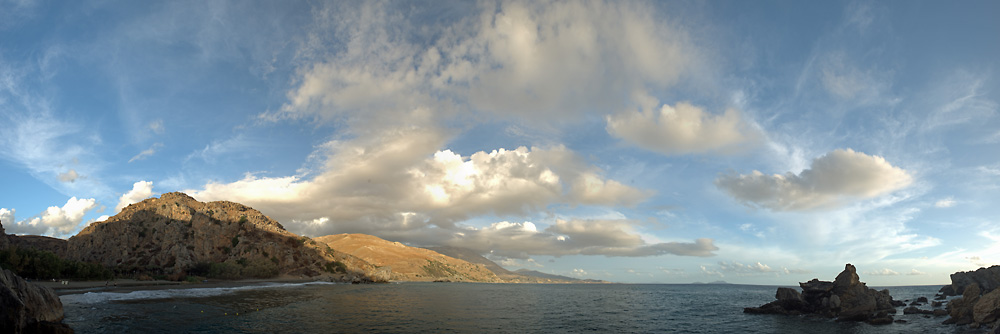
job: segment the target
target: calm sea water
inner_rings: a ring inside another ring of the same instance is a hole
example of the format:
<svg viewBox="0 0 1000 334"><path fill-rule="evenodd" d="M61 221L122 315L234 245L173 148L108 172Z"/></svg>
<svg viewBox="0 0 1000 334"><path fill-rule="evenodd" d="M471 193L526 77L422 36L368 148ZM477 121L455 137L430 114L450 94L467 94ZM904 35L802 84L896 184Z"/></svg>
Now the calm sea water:
<svg viewBox="0 0 1000 334"><path fill-rule="evenodd" d="M61 296L65 305L66 323L80 333L327 333L339 332L409 333L418 332L521 333L640 333L644 332L735 333L980 333L984 331L939 324L946 318L896 314L908 323L879 326L802 317L743 314L743 307L756 306L773 300L776 287L739 285L632 285L628 284L566 285L443 283L413 283L362 285L308 283L304 284L267 284L238 287L136 291L128 293L91 293ZM933 296L939 286L889 288L894 298L902 300Z"/></svg>

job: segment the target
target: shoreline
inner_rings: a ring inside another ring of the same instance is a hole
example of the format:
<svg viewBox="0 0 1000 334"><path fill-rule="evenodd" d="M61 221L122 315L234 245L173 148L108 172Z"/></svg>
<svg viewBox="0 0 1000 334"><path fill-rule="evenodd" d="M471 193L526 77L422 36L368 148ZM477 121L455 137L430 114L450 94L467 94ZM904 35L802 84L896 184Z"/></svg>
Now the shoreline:
<svg viewBox="0 0 1000 334"><path fill-rule="evenodd" d="M268 283L304 283L322 281L327 281L320 277L306 278L288 276L264 279L223 280L217 279L194 283L162 280L143 281L132 279L120 279L109 281L68 281L67 285L57 281L34 281L30 283L50 288L59 296L88 293L89 292L113 292L124 293L145 290L186 289L207 288L234 287Z"/></svg>

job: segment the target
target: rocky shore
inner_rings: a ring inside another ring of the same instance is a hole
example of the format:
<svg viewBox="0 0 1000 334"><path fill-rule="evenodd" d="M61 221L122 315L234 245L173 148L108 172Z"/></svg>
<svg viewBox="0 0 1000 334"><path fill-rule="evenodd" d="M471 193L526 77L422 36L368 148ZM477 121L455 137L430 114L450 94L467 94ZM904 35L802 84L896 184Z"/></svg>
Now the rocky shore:
<svg viewBox="0 0 1000 334"><path fill-rule="evenodd" d="M8 270L1 270L0 275L0 333L72 333L71 329L60 323L64 317L62 304L59 298L51 289L30 283Z"/></svg>
<svg viewBox="0 0 1000 334"><path fill-rule="evenodd" d="M987 268L981 268L975 271L959 272L951 275L952 284L943 287L935 299L942 300L950 296L962 295L961 297L951 299L947 304L947 310L950 318L943 323L947 324L966 325L972 328L979 328L988 326L992 329L991 333L1000 333L1000 281L1000 264Z"/></svg>
<svg viewBox="0 0 1000 334"><path fill-rule="evenodd" d="M903 302L893 300L888 290L877 290L867 287L865 283L860 282L855 266L847 264L844 271L839 274L833 282L815 279L801 284L802 293L792 288L778 288L776 294L776 300L758 307L749 307L744 309L744 313L761 314L812 315L836 319L843 321L862 321L874 324L885 324L892 323L897 306L906 306Z"/></svg>

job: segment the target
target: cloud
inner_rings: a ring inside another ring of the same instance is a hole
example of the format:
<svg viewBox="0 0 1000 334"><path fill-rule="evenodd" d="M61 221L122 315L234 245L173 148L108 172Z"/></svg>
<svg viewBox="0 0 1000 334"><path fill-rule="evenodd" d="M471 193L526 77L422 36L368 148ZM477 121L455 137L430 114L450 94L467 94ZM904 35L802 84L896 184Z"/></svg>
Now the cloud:
<svg viewBox="0 0 1000 334"><path fill-rule="evenodd" d="M156 134L163 134L165 130L162 119L158 119L151 122L147 125L147 128L151 131Z"/></svg>
<svg viewBox="0 0 1000 334"><path fill-rule="evenodd" d="M911 271L905 274L908 275L914 275L912 276L921 275L928 275L924 272L922 272L916 269L911 269Z"/></svg>
<svg viewBox="0 0 1000 334"><path fill-rule="evenodd" d="M346 141L332 141L320 147L327 160L309 180L299 176L275 177L256 177L252 175L231 183L210 183L200 190L188 190L191 195L201 200L231 200L251 205L270 215L298 233L317 235L348 232L367 233L415 229L433 225L450 228L457 222L481 214L522 215L543 210L548 206L559 203L616 206L634 206L652 194L605 178L601 170L589 165L573 152L561 146L546 149L522 147L512 150L479 151L466 158L438 147L443 145L444 137L441 133L421 128L403 128L384 131ZM331 224L297 224L321 217L329 218Z"/></svg>
<svg viewBox="0 0 1000 334"><path fill-rule="evenodd" d="M149 148L132 157L128 162L131 163L138 160L143 160L155 154L157 148L164 146L162 143L155 143Z"/></svg>
<svg viewBox="0 0 1000 334"><path fill-rule="evenodd" d="M637 222L626 220L558 220L543 231L538 231L534 223L528 222L521 223L499 222L483 228L468 228L454 233L448 238L440 241L447 245L466 248L483 253L490 253L496 256L525 259L532 255L564 256L569 255L594 255L635 257L654 256L670 254L681 256L697 256L701 257L714 256L714 251L718 250L712 239L698 239L693 242L671 242L651 244L644 241L632 228Z"/></svg>
<svg viewBox="0 0 1000 334"><path fill-rule="evenodd" d="M57 237L66 236L77 229L82 221L85 214L97 207L96 200L92 198L88 199L78 199L72 196L62 207L52 206L34 217L14 223L9 223L4 225L6 232L12 234L23 234L57 236ZM0 208L0 220L11 222L15 221L14 210L12 209Z"/></svg>
<svg viewBox="0 0 1000 334"><path fill-rule="evenodd" d="M53 109L51 98L34 93L27 88L39 83L35 81L41 76L35 64L16 67L16 63L6 61L0 57L0 134L0 159L9 161L18 168L23 168L33 177L64 193L99 195L105 193L107 189L95 175L101 162L92 150L100 144L100 138L87 130L82 121L75 119L76 114L70 115L60 115ZM73 165L72 172L67 172L64 166ZM84 180L72 174L91 176Z"/></svg>
<svg viewBox="0 0 1000 334"><path fill-rule="evenodd" d="M743 119L741 113L733 109L727 109L723 115L712 115L695 106L685 102L678 103L674 107L665 104L657 110L658 102L649 96L638 99L645 102L640 109L606 117L608 133L645 149L668 155L715 152L734 152L758 142L759 133Z"/></svg>
<svg viewBox="0 0 1000 334"><path fill-rule="evenodd" d="M73 169L69 169L68 171L59 174L58 177L61 182L75 182L78 177L79 179L79 174Z"/></svg>
<svg viewBox="0 0 1000 334"><path fill-rule="evenodd" d="M942 199L934 203L934 206L938 208L947 208L952 207L957 203L953 198L949 197L948 198Z"/></svg>
<svg viewBox="0 0 1000 334"><path fill-rule="evenodd" d="M907 171L891 165L882 157L869 155L849 149L838 149L814 160L809 168L796 175L790 172L783 175L767 175L755 170L750 174L740 175L733 173L723 175L716 179L715 185L746 205L762 207L776 211L803 211L835 208L843 206L852 199L870 198L901 189L912 183L912 177Z"/></svg>
<svg viewBox="0 0 1000 334"><path fill-rule="evenodd" d="M154 184L150 181L139 181L134 183L132 189L121 196L115 209L115 213L119 212L124 208L131 204L139 202L152 196L153 194L152 189Z"/></svg>
<svg viewBox="0 0 1000 334"><path fill-rule="evenodd" d="M751 276L765 274L779 275L806 274L811 272L807 270L797 269L791 269L784 267L774 268L758 261L750 264L745 264L735 261L719 261L716 266L702 265L702 272L708 275L715 275L723 277L727 274L739 276Z"/></svg>
<svg viewBox="0 0 1000 334"><path fill-rule="evenodd" d="M302 67L298 86L288 93L288 102L279 113L260 115L264 120L285 117L347 118L385 121L389 115L404 114L415 108L427 107L441 114L462 105L461 110L484 111L503 117L510 116L538 121L562 120L581 113L602 114L615 109L634 92L648 88L665 88L679 81L698 61L698 50L683 29L664 16L653 16L657 9L646 3L588 2L527 2L507 1L492 5L473 6L474 14L462 20L446 21L434 28L442 34L413 38L412 33L426 28L427 22L411 22L409 18L422 16L419 7L406 10L390 8L383 3L365 2L359 7L339 4L315 10L313 31L299 53L304 58L317 60ZM331 51L327 44L341 45L332 57L317 56Z"/></svg>
<svg viewBox="0 0 1000 334"><path fill-rule="evenodd" d="M901 274L893 270L886 268L882 268L884 269L873 271L867 271L863 273L864 275L881 276L897 276Z"/></svg>

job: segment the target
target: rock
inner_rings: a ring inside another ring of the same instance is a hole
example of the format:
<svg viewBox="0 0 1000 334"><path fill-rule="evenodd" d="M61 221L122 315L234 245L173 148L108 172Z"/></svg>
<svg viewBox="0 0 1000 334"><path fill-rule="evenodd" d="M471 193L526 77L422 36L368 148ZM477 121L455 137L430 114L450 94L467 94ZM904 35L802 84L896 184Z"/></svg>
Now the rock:
<svg viewBox="0 0 1000 334"><path fill-rule="evenodd" d="M931 303L932 307L936 307L934 308L940 307L944 305L944 302L942 301L934 301Z"/></svg>
<svg viewBox="0 0 1000 334"><path fill-rule="evenodd" d="M950 295L954 295L960 292L964 292L966 287L974 283L978 285L983 293L987 293L995 289L1000 286L1000 265L995 265L988 268L981 268L975 271L962 272L958 272L951 275L952 287L952 291L944 291L945 288L942 288L942 294Z"/></svg>
<svg viewBox="0 0 1000 334"><path fill-rule="evenodd" d="M905 302L896 300L895 301L894 299L891 303L892 306L895 307L903 307L908 305Z"/></svg>
<svg viewBox="0 0 1000 334"><path fill-rule="evenodd" d="M920 303L925 304L929 302L927 298L925 297L918 297L916 300L916 302Z"/></svg>
<svg viewBox="0 0 1000 334"><path fill-rule="evenodd" d="M907 321L902 319L897 319L899 320L894 320L895 323L907 323Z"/></svg>
<svg viewBox="0 0 1000 334"><path fill-rule="evenodd" d="M831 291L834 287L834 283L827 281L819 281L818 279L814 279L804 283L799 283L801 288L803 289L803 294L823 293L827 293Z"/></svg>
<svg viewBox="0 0 1000 334"><path fill-rule="evenodd" d="M817 316L835 318L840 321L866 321L875 324L884 324L891 323L894 319L888 314L896 312L893 306L896 302L892 298L888 290L879 291L867 287L859 278L853 265L847 264L844 269L833 282L813 279L807 282L800 283L801 293L789 288L779 288L775 295L776 300L759 307L749 307L744 309L744 313L783 314L807 314Z"/></svg>
<svg viewBox="0 0 1000 334"><path fill-rule="evenodd" d="M987 324L995 322L1000 318L1000 289L996 289L980 297L973 307L973 318L976 323L983 324Z"/></svg>
<svg viewBox="0 0 1000 334"><path fill-rule="evenodd" d="M957 293L952 285L946 285L939 289L939 293L942 297L951 296L957 295Z"/></svg>
<svg viewBox="0 0 1000 334"><path fill-rule="evenodd" d="M872 325L885 325L892 324L894 320L892 316L888 315L884 315L882 316L878 316L869 320L866 322Z"/></svg>
<svg viewBox="0 0 1000 334"><path fill-rule="evenodd" d="M948 314L948 312L946 310L942 309L935 309L937 310L933 310L932 313L935 317L943 316L947 316Z"/></svg>
<svg viewBox="0 0 1000 334"><path fill-rule="evenodd" d="M0 250L5 249L9 246L9 241L6 234L2 224L2 221L0 221Z"/></svg>
<svg viewBox="0 0 1000 334"><path fill-rule="evenodd" d="M930 310L926 310L920 309L914 306L906 307L903 311L904 314L933 314L934 312Z"/></svg>
<svg viewBox="0 0 1000 334"><path fill-rule="evenodd" d="M846 263L845 270L840 273L836 278L834 282L834 286L831 292L836 295L842 295L845 291L853 286L860 284L859 276L857 275L855 266Z"/></svg>
<svg viewBox="0 0 1000 334"><path fill-rule="evenodd" d="M29 283L9 270L0 271L0 332L9 333L36 332L36 329L42 329L50 327L61 327L61 325L51 326L51 323L57 323L63 320L63 307L59 298L51 289Z"/></svg>
<svg viewBox="0 0 1000 334"><path fill-rule="evenodd" d="M963 292L963 296L952 300L948 303L946 308L950 316L950 319L946 320L946 323L953 323L959 325L964 325L974 323L973 314L973 307L978 302L980 295L980 289L978 284L971 284L966 286Z"/></svg>

